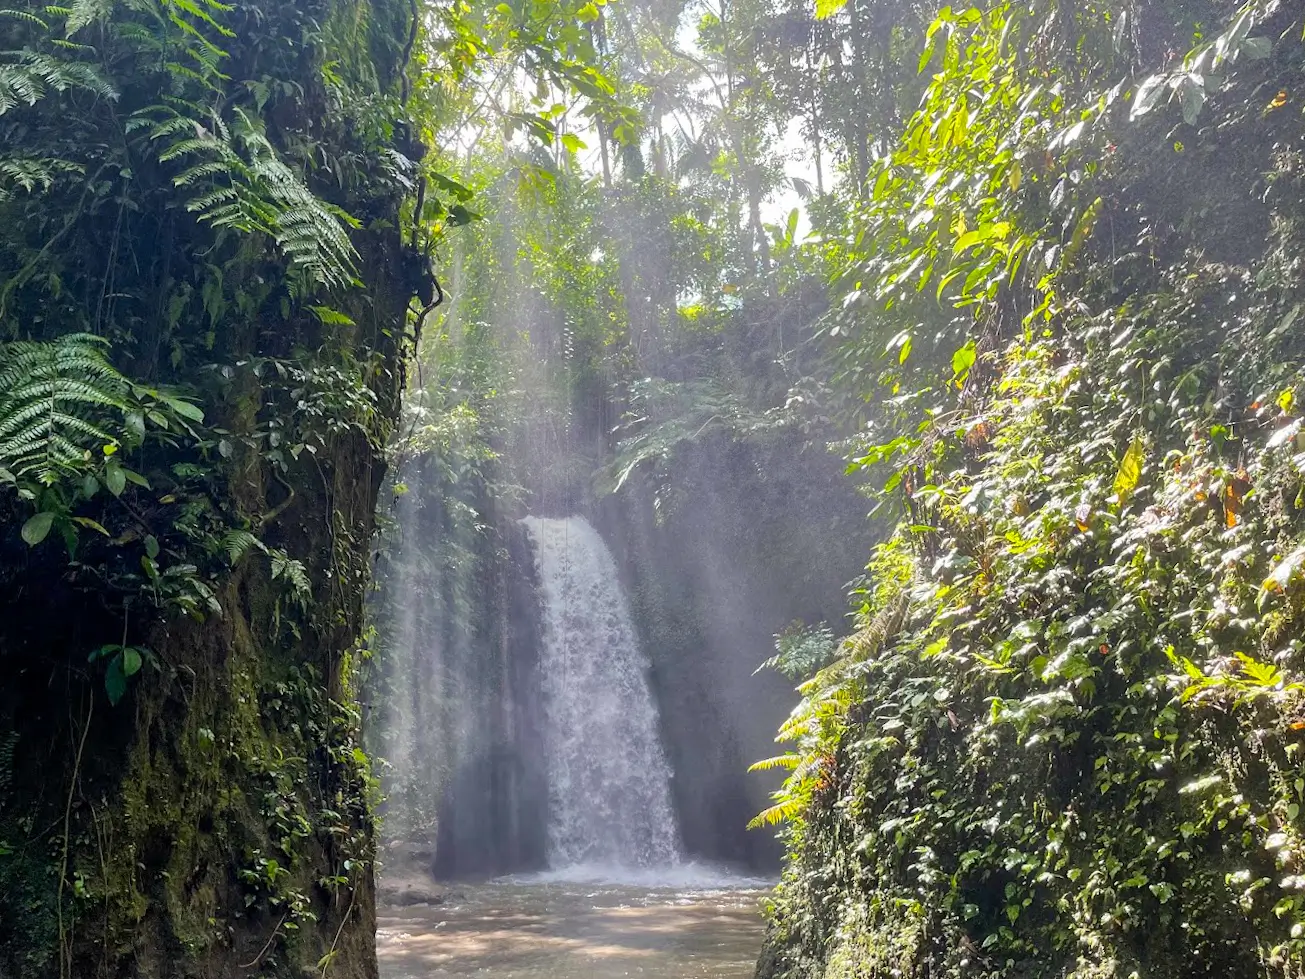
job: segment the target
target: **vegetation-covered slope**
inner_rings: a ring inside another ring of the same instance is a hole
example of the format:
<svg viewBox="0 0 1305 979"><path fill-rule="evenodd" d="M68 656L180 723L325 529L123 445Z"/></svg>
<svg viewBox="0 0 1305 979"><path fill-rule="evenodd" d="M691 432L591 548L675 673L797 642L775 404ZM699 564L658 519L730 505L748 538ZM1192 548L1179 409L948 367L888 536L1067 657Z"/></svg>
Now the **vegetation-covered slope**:
<svg viewBox="0 0 1305 979"><path fill-rule="evenodd" d="M868 259L855 265L875 329L851 312L853 364L896 325L900 354L900 423L858 453L855 465L879 467L902 513L896 534L874 552L856 630L801 687L803 699L785 731L795 772L768 818L789 820L790 863L777 897L761 976L1016 975L1293 975L1302 965L1302 672L1300 568L1305 540L1300 331L1302 23L1295 5L1092 5L1073 18L1061 4L1022 3L944 12L928 31L936 74L920 110L879 170L867 206ZM952 360L912 374L935 293L965 308L941 332ZM1140 72L1119 60L1135 44Z"/></svg>

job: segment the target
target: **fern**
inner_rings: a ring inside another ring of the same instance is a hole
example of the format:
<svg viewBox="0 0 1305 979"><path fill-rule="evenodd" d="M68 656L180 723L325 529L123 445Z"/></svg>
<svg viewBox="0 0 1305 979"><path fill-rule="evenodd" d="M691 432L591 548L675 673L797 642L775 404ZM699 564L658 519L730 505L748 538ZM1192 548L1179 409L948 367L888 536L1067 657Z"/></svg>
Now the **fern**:
<svg viewBox="0 0 1305 979"><path fill-rule="evenodd" d="M0 20L7 19L22 21L48 30L49 25L45 20L30 11L5 8L0 10Z"/></svg>
<svg viewBox="0 0 1305 979"><path fill-rule="evenodd" d="M107 99L117 99L117 93L88 63L73 61L64 61L36 51L21 50L0 53L0 116L21 105L33 106L52 90L60 92L72 89L83 89Z"/></svg>
<svg viewBox="0 0 1305 979"><path fill-rule="evenodd" d="M107 361L105 340L86 334L73 334L48 342L19 341L0 345L0 467L19 477L32 477L50 486L62 475L77 470L89 455L120 440L103 428L106 412L118 413L126 410L130 383Z"/></svg>
<svg viewBox="0 0 1305 979"><path fill-rule="evenodd" d="M839 646L831 630L823 626L813 629L808 629L796 621L775 637L777 654L765 661L754 671L754 675L768 669L773 669L794 680L799 680L810 676L830 663L836 656Z"/></svg>
<svg viewBox="0 0 1305 979"><path fill-rule="evenodd" d="M108 18L116 4L116 0L73 0L66 19L65 28L66 34L70 37L83 28L91 24Z"/></svg>
<svg viewBox="0 0 1305 979"><path fill-rule="evenodd" d="M287 583L294 598L303 608L309 604L311 597L311 583L304 565L299 561L290 557L281 549L266 549L271 562L273 580L281 579Z"/></svg>
<svg viewBox="0 0 1305 979"><path fill-rule="evenodd" d="M784 798L774 805L762 811L747 824L747 829L757 829L776 825L794 820L800 815L802 807L801 800L794 798Z"/></svg>
<svg viewBox="0 0 1305 979"><path fill-rule="evenodd" d="M266 547L258 538L248 531L236 529L227 532L221 539L221 549L226 552L230 564L234 566L251 550L256 549L266 553Z"/></svg>
<svg viewBox="0 0 1305 979"><path fill-rule="evenodd" d="M84 174L84 167L69 161L49 158L0 158L0 203L10 199L20 191L30 193L47 191L59 175Z"/></svg>
<svg viewBox="0 0 1305 979"><path fill-rule="evenodd" d="M182 162L187 167L173 179L176 187L195 189L186 206L204 222L249 234L262 233L271 238L292 266L312 283L332 289L344 289L356 283L356 254L345 227L358 227L358 222L341 209L319 199L283 161L256 122L237 108L233 125L192 105L186 113L173 106L159 105L143 110L132 120L131 129L146 129L150 142L165 144L158 154L160 162Z"/></svg>
<svg viewBox="0 0 1305 979"><path fill-rule="evenodd" d="M234 528L221 537L221 546L233 566L252 550L260 551L270 559L272 580L282 580L288 587L294 600L302 607L307 607L311 600L311 583L304 565L299 561L290 557L284 550L269 547L249 531Z"/></svg>
<svg viewBox="0 0 1305 979"><path fill-rule="evenodd" d="M716 380L704 379L682 382L672 382L657 378L647 378L632 385L631 416L618 430L621 434L616 460L597 478L599 492L605 495L619 492L641 466L665 467L675 452L684 444L694 442L713 432L726 431L740 441L779 426L782 420L749 408L738 395Z"/></svg>
<svg viewBox="0 0 1305 979"><path fill-rule="evenodd" d="M780 769L785 770L793 770L802 762L803 756L796 753L788 753L755 762L747 768L748 773Z"/></svg>

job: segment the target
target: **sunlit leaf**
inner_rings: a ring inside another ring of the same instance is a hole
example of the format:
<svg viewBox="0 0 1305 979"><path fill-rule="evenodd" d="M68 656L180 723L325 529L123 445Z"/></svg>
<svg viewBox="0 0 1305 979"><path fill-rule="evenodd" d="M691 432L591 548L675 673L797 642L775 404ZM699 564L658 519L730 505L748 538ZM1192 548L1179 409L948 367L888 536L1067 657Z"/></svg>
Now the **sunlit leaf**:
<svg viewBox="0 0 1305 979"><path fill-rule="evenodd" d="M1144 443L1140 436L1136 436L1130 444L1122 459L1112 487L1113 493L1121 506L1125 504L1136 488L1140 480L1144 453Z"/></svg>

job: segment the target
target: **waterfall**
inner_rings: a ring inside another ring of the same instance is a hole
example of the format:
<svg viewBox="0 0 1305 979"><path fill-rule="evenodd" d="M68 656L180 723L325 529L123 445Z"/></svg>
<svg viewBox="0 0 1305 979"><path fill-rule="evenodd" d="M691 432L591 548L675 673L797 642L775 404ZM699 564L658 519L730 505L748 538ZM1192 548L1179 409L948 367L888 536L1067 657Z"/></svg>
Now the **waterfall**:
<svg viewBox="0 0 1305 979"><path fill-rule="evenodd" d="M628 606L619 583L615 561L597 531L583 518L549 519L529 517L524 521L533 543L543 603L543 635L539 662L548 789L547 852L553 868L584 864L655 868L679 862L679 846L669 787L670 771L658 735L658 715L647 680L648 661L638 646Z"/></svg>

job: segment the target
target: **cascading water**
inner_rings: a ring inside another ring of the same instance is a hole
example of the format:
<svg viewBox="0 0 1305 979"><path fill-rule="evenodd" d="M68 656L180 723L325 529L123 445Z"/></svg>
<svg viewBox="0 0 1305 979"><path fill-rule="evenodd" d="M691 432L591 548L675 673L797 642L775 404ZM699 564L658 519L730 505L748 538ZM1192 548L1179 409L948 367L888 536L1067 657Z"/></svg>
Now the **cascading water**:
<svg viewBox="0 0 1305 979"><path fill-rule="evenodd" d="M680 851L669 786L671 772L658 737L658 716L646 676L648 664L637 642L628 605L619 583L615 561L597 531L583 518L550 519L527 517L524 522L534 544L535 560L543 601L543 632L539 666L544 708L544 739L549 801L547 844L549 865L555 869L579 865L658 867L679 863Z"/></svg>

